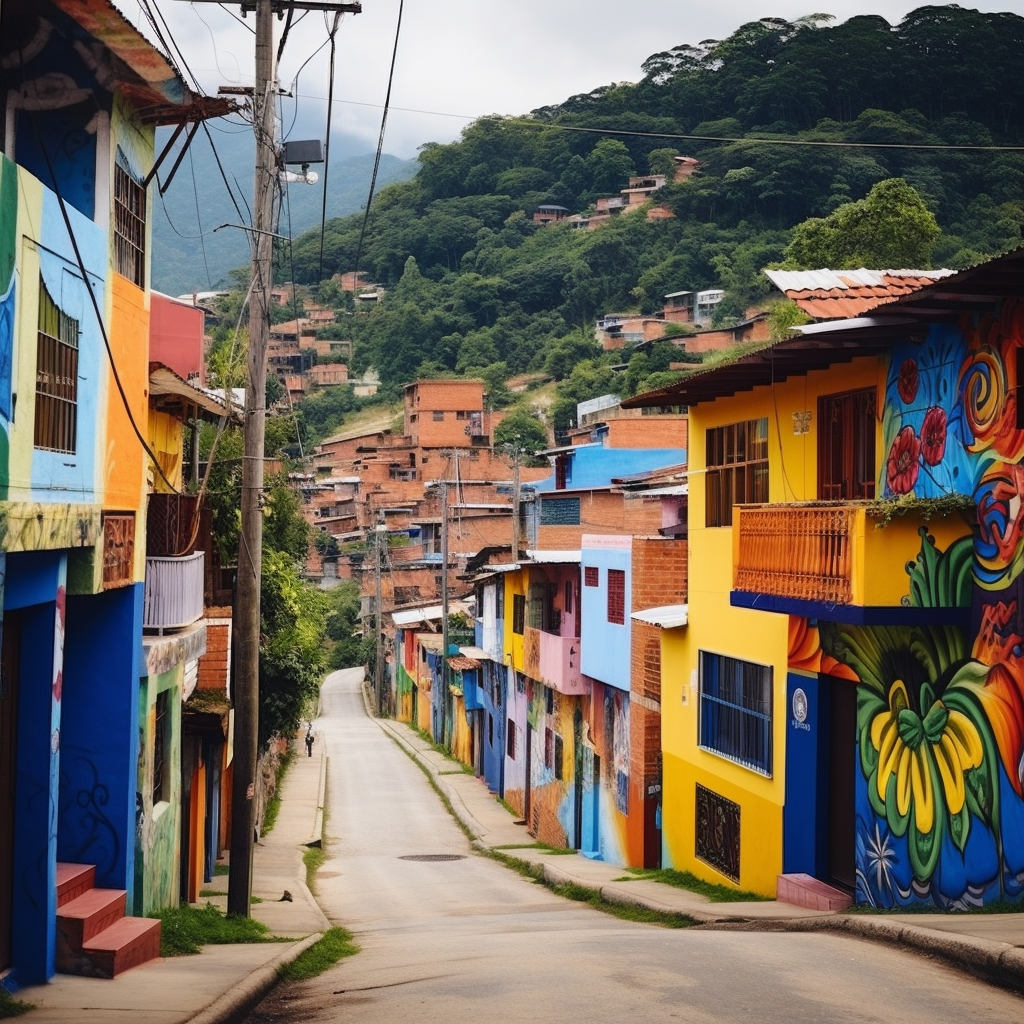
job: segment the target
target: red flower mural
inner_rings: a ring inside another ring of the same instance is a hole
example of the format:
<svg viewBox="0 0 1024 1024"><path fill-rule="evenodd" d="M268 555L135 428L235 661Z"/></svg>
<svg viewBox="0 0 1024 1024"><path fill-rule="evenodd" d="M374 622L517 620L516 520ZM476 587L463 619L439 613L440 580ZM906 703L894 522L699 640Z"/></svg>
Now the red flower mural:
<svg viewBox="0 0 1024 1024"><path fill-rule="evenodd" d="M904 426L894 440L887 461L887 483L892 492L896 494L910 493L916 483L920 469L921 443L912 426Z"/></svg>
<svg viewBox="0 0 1024 1024"><path fill-rule="evenodd" d="M937 466L942 460L945 452L947 429L947 419L945 411L941 407L933 406L926 412L922 426L920 436L922 456L926 464L930 466Z"/></svg>
<svg viewBox="0 0 1024 1024"><path fill-rule="evenodd" d="M914 359L908 358L903 361L900 368L897 383L897 390L900 397L905 404L911 404L917 396L919 381L917 364Z"/></svg>

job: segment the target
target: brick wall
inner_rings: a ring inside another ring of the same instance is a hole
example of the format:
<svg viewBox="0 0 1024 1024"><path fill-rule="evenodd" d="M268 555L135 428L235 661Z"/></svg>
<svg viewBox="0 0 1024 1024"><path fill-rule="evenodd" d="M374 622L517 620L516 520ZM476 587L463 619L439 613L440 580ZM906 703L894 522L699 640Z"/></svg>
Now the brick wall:
<svg viewBox="0 0 1024 1024"><path fill-rule="evenodd" d="M633 620L631 650L631 689L633 694L652 702L660 702L661 684L661 631L659 627Z"/></svg>
<svg viewBox="0 0 1024 1024"><path fill-rule="evenodd" d="M643 536L656 535L663 524L660 497L645 497L639 494L621 494L608 491L572 492L571 496L580 496L580 524L576 526L540 526L538 530L538 548L549 550L580 549L582 534L587 533ZM570 492L556 492L556 496L570 496Z"/></svg>
<svg viewBox="0 0 1024 1024"><path fill-rule="evenodd" d="M232 610L228 608L207 608L205 614L207 635L206 640L206 653L200 657L198 667L197 690L227 690L229 681Z"/></svg>
<svg viewBox="0 0 1024 1024"><path fill-rule="evenodd" d="M648 537L634 539L632 551L633 555L632 574L632 610L636 611L671 604L685 603L687 599L688 541L667 538Z"/></svg>
<svg viewBox="0 0 1024 1024"><path fill-rule="evenodd" d="M608 432L607 447L620 449L669 448L685 449L688 445L688 417L684 415L660 415L623 418L612 418L607 421Z"/></svg>

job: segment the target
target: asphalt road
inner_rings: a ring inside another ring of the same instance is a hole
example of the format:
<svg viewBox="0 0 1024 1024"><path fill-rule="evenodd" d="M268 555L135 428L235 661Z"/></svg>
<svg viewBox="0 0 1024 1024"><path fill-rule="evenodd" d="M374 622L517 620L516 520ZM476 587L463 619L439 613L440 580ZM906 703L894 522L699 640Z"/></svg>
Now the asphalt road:
<svg viewBox="0 0 1024 1024"><path fill-rule="evenodd" d="M590 1024L633 1022L759 1022L891 1022L933 1024L944 1021L1013 1022L1024 1020L1024 999L988 986L915 955L840 936L667 929L624 922L563 899L474 851L413 761L366 716L359 692L361 671L333 673L323 688L322 718L313 726L329 755L327 831L329 858L318 875L318 899L329 919L351 930L363 950L315 980L279 988L248 1019L248 1023L457 1024L584 1021ZM459 859L413 860L403 858L439 855Z"/></svg>

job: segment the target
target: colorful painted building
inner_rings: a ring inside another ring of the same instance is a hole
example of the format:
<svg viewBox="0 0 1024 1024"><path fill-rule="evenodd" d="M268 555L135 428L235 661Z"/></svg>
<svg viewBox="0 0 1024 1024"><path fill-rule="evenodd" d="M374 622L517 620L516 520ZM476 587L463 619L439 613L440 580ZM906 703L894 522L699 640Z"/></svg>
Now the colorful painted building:
<svg viewBox="0 0 1024 1024"><path fill-rule="evenodd" d="M3 685L0 689L0 960L7 986L45 981L58 969L89 970L58 928L58 863L94 865L95 886L126 891L128 907L135 905L137 831L143 824L139 802L141 678L147 675L143 645L145 546L142 542L148 458L141 441L147 422L150 239L148 177L155 163L154 127L227 112L225 102L192 96L171 65L106 0L17 2L0 7L0 97L7 115L0 166L0 568L3 604ZM151 948L153 929L146 923L142 945Z"/></svg>
<svg viewBox="0 0 1024 1024"><path fill-rule="evenodd" d="M805 327L799 335L626 404L686 403L691 415L690 593L687 626L663 630L664 861L713 881L802 901L802 892L826 883L866 905L963 909L996 901L1020 902L1024 883L1024 679L1021 586L1024 446L1017 392L1024 353L1024 253L1018 251L923 287L855 319Z"/></svg>

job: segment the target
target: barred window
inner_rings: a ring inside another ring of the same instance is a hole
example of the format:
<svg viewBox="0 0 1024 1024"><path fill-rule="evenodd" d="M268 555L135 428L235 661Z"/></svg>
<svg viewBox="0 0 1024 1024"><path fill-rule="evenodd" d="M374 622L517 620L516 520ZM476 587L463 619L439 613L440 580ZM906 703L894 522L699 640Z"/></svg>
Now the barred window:
<svg viewBox="0 0 1024 1024"><path fill-rule="evenodd" d="M706 527L728 526L732 525L732 508L734 504L765 503L768 499L767 417L706 430Z"/></svg>
<svg viewBox="0 0 1024 1024"><path fill-rule="evenodd" d="M75 453L77 438L77 395L79 348L79 323L59 309L40 278L38 322L34 432L34 447L55 452Z"/></svg>
<svg viewBox="0 0 1024 1024"><path fill-rule="evenodd" d="M540 509L540 526L555 525L580 525L580 500L577 496L572 498L548 498L542 499Z"/></svg>
<svg viewBox="0 0 1024 1024"><path fill-rule="evenodd" d="M608 569L607 622L615 624L625 624L625 572L622 570Z"/></svg>
<svg viewBox="0 0 1024 1024"><path fill-rule="evenodd" d="M167 760L169 749L170 723L169 710L169 691L165 690L157 694L155 712L152 801L154 805L168 798L167 778L169 771Z"/></svg>
<svg viewBox="0 0 1024 1024"><path fill-rule="evenodd" d="M114 256L115 270L141 288L145 286L146 191L120 164L116 162L114 170L114 233L115 251Z"/></svg>
<svg viewBox="0 0 1024 1024"><path fill-rule="evenodd" d="M521 636L524 632L526 607L526 596L518 593L513 596L513 613L512 632Z"/></svg>
<svg viewBox="0 0 1024 1024"><path fill-rule="evenodd" d="M584 585L587 587L595 587L599 586L599 568L595 566L586 566L584 569Z"/></svg>
<svg viewBox="0 0 1024 1024"><path fill-rule="evenodd" d="M700 650L700 683L699 746L762 774L772 775L772 671L770 667Z"/></svg>

